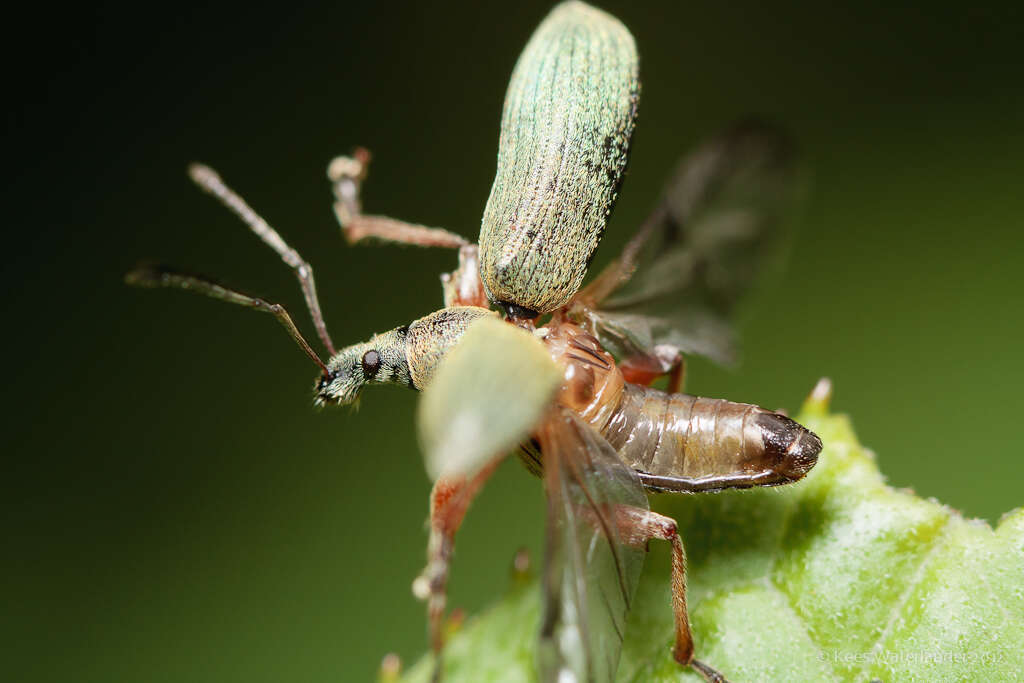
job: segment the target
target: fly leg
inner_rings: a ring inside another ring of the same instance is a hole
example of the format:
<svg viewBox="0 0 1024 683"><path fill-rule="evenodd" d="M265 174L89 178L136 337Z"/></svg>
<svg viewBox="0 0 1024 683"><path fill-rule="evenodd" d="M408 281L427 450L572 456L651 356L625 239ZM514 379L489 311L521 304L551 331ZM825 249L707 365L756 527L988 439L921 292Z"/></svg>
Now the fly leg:
<svg viewBox="0 0 1024 683"><path fill-rule="evenodd" d="M369 162L371 157L369 151L363 148L356 148L351 157L340 156L331 161L327 172L336 198L334 209L338 221L348 242L353 244L369 238L374 238L389 242L428 247L458 248L470 244L465 238L446 230L408 223L387 217L363 214L360 199L361 186L366 177Z"/></svg>
<svg viewBox="0 0 1024 683"><path fill-rule="evenodd" d="M666 390L669 394L680 393L685 381L685 361L683 355L674 347L667 345L660 345L655 347L652 354L639 354L626 358L619 365L625 380L630 383L648 386L662 376L668 376L668 383Z"/></svg>
<svg viewBox="0 0 1024 683"><path fill-rule="evenodd" d="M617 523L622 537L634 545L644 544L651 539L670 541L672 548L672 566L671 585L673 608L675 620L675 643L672 656L683 666L692 667L710 683L727 683L726 679L716 670L694 657L694 645L688 617L686 598L686 558L685 551L675 520L669 517L636 507L621 506L616 512Z"/></svg>
<svg viewBox="0 0 1024 683"><path fill-rule="evenodd" d="M681 352L677 352L671 368L668 375L669 376L668 383L666 390L669 394L681 393L685 383L686 369L685 360Z"/></svg>
<svg viewBox="0 0 1024 683"><path fill-rule="evenodd" d="M413 595L427 603L429 637L432 649L437 657L435 680L440 673L440 655L444 644L443 621L446 604L446 589L451 557L454 547L454 537L464 518L470 504L500 462L498 457L472 476L442 477L435 482L430 498L430 531L427 554L427 565L413 583Z"/></svg>

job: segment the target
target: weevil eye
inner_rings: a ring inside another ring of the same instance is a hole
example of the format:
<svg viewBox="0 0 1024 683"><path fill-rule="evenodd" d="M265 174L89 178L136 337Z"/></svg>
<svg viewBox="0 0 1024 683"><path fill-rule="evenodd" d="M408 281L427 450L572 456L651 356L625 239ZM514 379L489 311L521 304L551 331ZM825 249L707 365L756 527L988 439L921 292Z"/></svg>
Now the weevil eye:
<svg viewBox="0 0 1024 683"><path fill-rule="evenodd" d="M380 366L380 354L375 350L369 350L362 356L362 368L366 379L372 379L378 371Z"/></svg>

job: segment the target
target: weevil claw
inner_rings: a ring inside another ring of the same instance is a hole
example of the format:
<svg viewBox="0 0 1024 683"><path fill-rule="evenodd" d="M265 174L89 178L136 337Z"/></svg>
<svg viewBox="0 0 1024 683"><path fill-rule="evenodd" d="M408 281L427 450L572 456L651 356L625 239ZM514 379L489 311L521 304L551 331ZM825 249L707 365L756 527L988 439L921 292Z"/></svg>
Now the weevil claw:
<svg viewBox="0 0 1024 683"><path fill-rule="evenodd" d="M421 574L414 579L411 586L413 595L420 601L425 601L429 598L431 593L430 580L425 575Z"/></svg>

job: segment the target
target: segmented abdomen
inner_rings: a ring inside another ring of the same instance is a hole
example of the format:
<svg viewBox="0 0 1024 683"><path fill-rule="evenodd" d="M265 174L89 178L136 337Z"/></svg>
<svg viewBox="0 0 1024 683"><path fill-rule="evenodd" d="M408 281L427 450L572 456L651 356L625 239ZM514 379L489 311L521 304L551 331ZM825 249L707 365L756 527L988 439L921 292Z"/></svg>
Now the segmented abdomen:
<svg viewBox="0 0 1024 683"><path fill-rule="evenodd" d="M815 464L822 443L817 436L786 416L753 405L681 394L670 394L656 389L626 383L619 406L611 415L601 430L624 462L639 472L645 485L650 488L672 490L698 490L780 484L798 480Z"/></svg>

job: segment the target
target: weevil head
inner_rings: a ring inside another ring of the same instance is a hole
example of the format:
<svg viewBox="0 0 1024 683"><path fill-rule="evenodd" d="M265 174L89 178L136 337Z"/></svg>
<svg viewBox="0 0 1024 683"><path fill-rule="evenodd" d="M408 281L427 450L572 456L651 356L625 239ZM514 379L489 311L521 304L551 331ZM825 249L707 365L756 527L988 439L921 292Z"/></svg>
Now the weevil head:
<svg viewBox="0 0 1024 683"><path fill-rule="evenodd" d="M412 382L407 358L406 343L407 326L376 335L368 342L347 347L332 357L327 364L327 373L319 378L315 385L315 404L320 405L348 405L356 402L363 387L370 383L390 383L411 386Z"/></svg>

